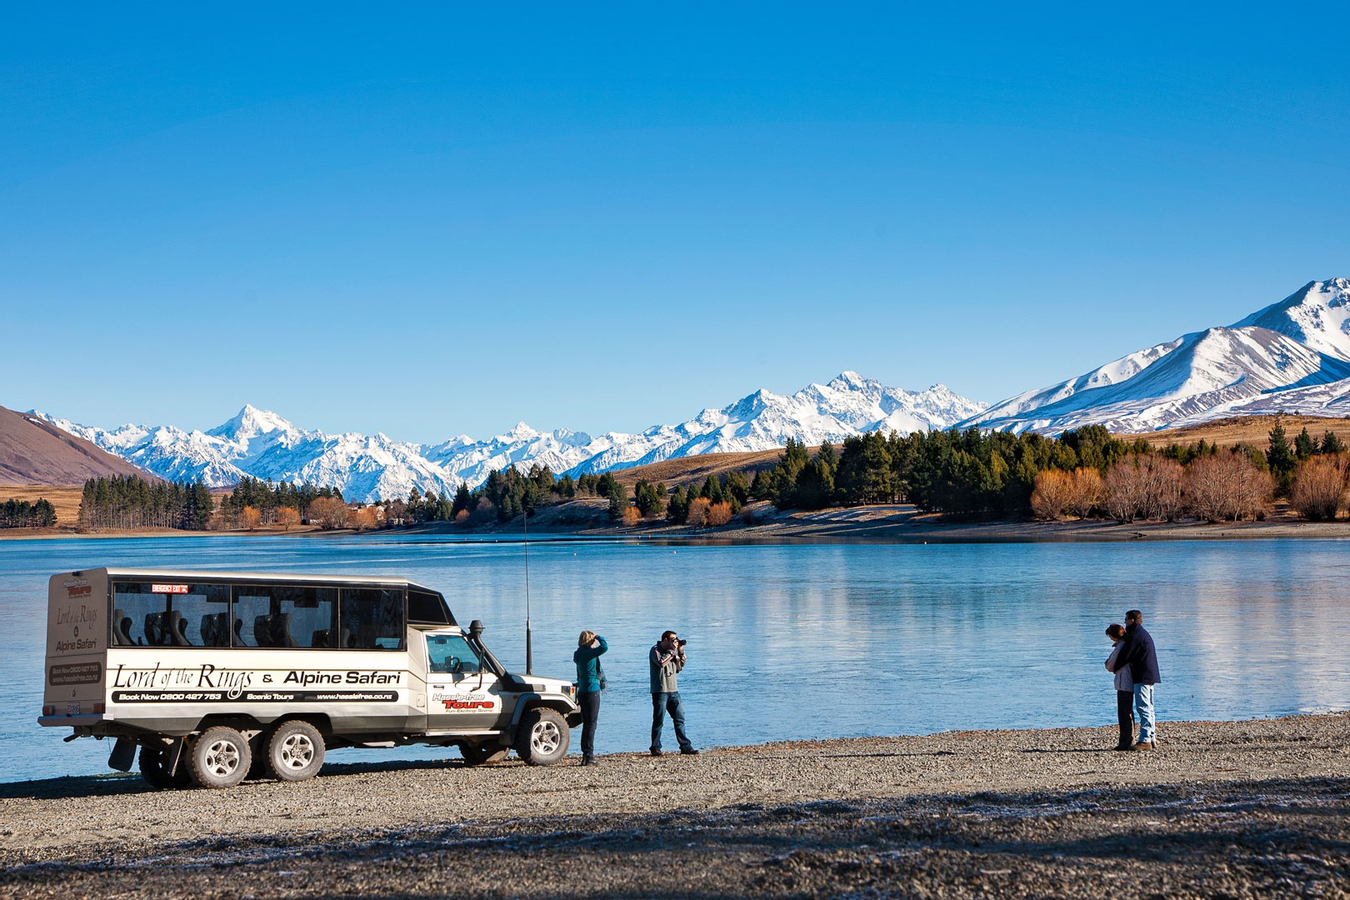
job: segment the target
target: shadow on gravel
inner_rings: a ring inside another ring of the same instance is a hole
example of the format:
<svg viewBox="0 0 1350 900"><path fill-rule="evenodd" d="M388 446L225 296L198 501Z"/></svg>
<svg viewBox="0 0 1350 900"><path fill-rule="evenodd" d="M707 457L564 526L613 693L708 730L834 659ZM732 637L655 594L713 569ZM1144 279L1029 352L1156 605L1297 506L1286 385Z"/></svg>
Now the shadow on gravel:
<svg viewBox="0 0 1350 900"><path fill-rule="evenodd" d="M122 795L146 793L155 790L145 783L138 774L116 774L103 776L69 776L57 778L0 784L0 799L64 799L85 797Z"/></svg>
<svg viewBox="0 0 1350 900"><path fill-rule="evenodd" d="M135 772L90 776L65 776L56 778L7 783L0 783L0 799L63 799L147 793L156 791ZM362 763L325 763L317 777L321 778L406 771L434 771L468 768L461 758L437 760L393 761ZM513 764L524 766L522 762L511 760L480 768L510 768ZM269 778L245 780L244 785L260 782L274 782ZM182 790L196 790L191 786Z"/></svg>

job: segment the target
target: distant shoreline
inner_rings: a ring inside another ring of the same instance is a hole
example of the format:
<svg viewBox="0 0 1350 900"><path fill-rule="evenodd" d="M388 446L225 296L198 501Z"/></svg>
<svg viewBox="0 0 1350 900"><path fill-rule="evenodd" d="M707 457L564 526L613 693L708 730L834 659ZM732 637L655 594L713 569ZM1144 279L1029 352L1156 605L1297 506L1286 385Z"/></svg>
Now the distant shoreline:
<svg viewBox="0 0 1350 900"><path fill-rule="evenodd" d="M1095 519L1054 522L1020 521L962 522L921 514L908 505L832 509L814 512L780 512L763 503L751 522L738 521L716 528L692 529L682 526L657 524L628 527L608 524L603 515L589 515L581 522L567 504L540 509L528 524L530 535L544 541L551 538L620 540L625 539L717 544L844 543L924 544L929 543L1080 543L1141 541L1291 539L1350 540L1350 520L1307 522L1288 516L1272 516L1263 521L1234 523L1158 522L1121 523ZM262 529L251 531L186 531L170 529L82 532L63 529L7 529L0 532L0 541L20 539L186 538L208 536L283 537L378 536L417 534L454 537L518 539L522 533L520 519L478 527L442 522L361 531L296 528L289 531Z"/></svg>

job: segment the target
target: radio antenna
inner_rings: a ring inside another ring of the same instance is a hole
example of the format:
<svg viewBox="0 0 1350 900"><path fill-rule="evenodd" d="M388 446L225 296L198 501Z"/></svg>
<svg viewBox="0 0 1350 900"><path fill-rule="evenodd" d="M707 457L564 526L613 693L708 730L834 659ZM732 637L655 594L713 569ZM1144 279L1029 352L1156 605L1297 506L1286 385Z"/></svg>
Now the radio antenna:
<svg viewBox="0 0 1350 900"><path fill-rule="evenodd" d="M532 675L532 646L529 585L528 550L528 508L522 508L522 519L524 531L523 549L524 555L525 589L525 595L527 608L526 627L526 675Z"/></svg>

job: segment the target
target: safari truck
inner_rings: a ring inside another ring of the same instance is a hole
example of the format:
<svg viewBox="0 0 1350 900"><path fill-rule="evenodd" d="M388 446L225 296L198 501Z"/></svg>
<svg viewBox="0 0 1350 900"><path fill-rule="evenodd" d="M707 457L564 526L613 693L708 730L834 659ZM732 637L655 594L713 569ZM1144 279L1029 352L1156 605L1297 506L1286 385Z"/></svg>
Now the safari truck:
<svg viewBox="0 0 1350 900"><path fill-rule="evenodd" d="M82 737L114 738L109 766L127 772L138 757L142 777L154 787L229 787L251 774L298 782L316 775L328 748L397 746L417 743L458 748L466 762L474 765L503 759L513 748L526 763L549 766L564 757L581 714L571 682L508 672L482 642L482 623L459 626L441 592L398 578L97 568L55 575L50 579L45 687L41 725L73 729L67 741Z"/></svg>

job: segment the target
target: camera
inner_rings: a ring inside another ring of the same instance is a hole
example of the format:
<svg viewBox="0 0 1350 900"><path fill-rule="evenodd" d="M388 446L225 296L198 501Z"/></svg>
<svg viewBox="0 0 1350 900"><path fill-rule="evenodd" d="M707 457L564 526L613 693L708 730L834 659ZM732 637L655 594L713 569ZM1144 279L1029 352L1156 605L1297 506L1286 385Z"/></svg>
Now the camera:
<svg viewBox="0 0 1350 900"><path fill-rule="evenodd" d="M678 639L677 642L678 646L683 647L687 644L687 640L683 639Z"/></svg>

